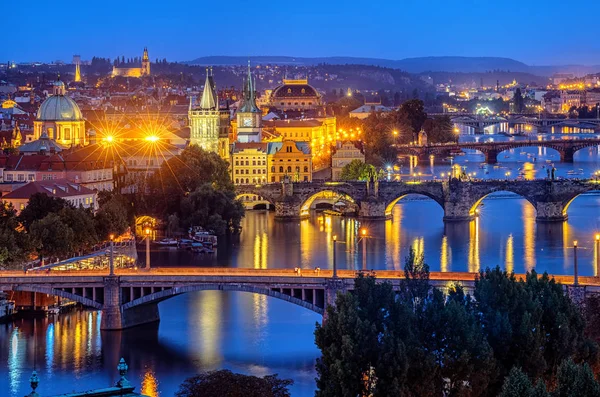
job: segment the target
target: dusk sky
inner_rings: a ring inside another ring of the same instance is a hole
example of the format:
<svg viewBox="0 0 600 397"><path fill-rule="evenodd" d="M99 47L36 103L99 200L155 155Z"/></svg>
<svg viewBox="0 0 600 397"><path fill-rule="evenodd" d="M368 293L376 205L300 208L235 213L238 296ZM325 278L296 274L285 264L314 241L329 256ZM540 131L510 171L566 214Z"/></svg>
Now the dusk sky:
<svg viewBox="0 0 600 397"><path fill-rule="evenodd" d="M126 57L140 56L143 47L148 46L151 59L164 58L173 61L183 61L210 55L238 55L347 56L398 59L409 57L450 55L463 56L493 56L508 57L533 65L564 64L600 64L600 43L595 22L573 15L567 3L554 0L478 0L366 1L362 0L330 1L305 0L301 2L176 0L168 1L101 1L30 0L10 3L8 20L15 22L12 34L6 34L0 49L0 61L13 60L18 62L63 60L70 62L72 54L81 54L83 59L90 59L93 55L113 58L122 55Z"/></svg>

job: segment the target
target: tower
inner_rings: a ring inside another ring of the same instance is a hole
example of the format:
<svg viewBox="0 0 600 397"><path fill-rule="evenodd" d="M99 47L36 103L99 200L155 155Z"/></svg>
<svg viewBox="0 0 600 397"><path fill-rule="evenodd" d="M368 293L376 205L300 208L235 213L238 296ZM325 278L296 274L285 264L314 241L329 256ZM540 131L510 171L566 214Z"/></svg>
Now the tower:
<svg viewBox="0 0 600 397"><path fill-rule="evenodd" d="M191 97L188 115L190 126L190 144L194 144L199 146L208 151L219 152L219 138L221 118L220 115L218 99L215 88L212 72L207 67L206 72L206 78L200 102L198 106L194 107Z"/></svg>
<svg viewBox="0 0 600 397"><path fill-rule="evenodd" d="M150 74L150 62L147 49L145 46L143 53L142 61L141 74L144 75L149 76Z"/></svg>
<svg viewBox="0 0 600 397"><path fill-rule="evenodd" d="M81 78L80 65L78 63L74 66L76 66L75 72L75 76L74 81L77 82L81 82Z"/></svg>
<svg viewBox="0 0 600 397"><path fill-rule="evenodd" d="M252 142L260 142L262 138L262 114L256 103L256 98L255 81L253 78L250 67L250 62L248 62L248 68L247 77L244 86L242 97L241 104L237 111L237 131L238 141L243 143Z"/></svg>

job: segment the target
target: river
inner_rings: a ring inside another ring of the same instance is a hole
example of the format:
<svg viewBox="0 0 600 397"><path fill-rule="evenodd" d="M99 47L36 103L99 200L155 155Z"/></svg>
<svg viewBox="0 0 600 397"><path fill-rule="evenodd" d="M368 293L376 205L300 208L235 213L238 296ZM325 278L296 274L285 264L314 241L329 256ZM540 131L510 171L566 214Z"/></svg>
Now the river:
<svg viewBox="0 0 600 397"><path fill-rule="evenodd" d="M105 387L117 381L116 364L122 355L130 366L129 379L150 396L172 396L184 379L200 371L225 368L259 376L275 373L295 381L292 396L312 396L314 392L314 361L320 354L314 344L313 331L320 316L307 310L273 298L239 292L205 291L175 297L160 303L161 323L120 332L99 332L100 317L97 312L82 310L60 315L57 319L37 318L18 319L0 326L0 392L3 397L21 397L29 392L28 379L33 369L37 369L40 379L39 393L45 395ZM534 207L524 199L504 193L493 194L485 199L478 218L471 222L444 225L442 208L434 201L410 195L395 206L392 221L364 223L348 218L324 216L313 212L307 220L284 223L275 221L272 211L249 211L243 221L243 231L239 239L219 248L218 253L211 257L168 249L153 249L151 256L152 266L221 266L263 268L329 268L332 260L332 235L338 235L337 258L339 268L359 269L363 267L362 243L357 240L359 227L367 227L366 267L370 269L401 269L410 247L422 253L433 271L475 271L496 265L519 273L533 269L558 274L571 274L573 266L573 241L577 239L580 275L597 275L598 254L594 246L594 236L600 229L600 191L578 197L568 209L568 222L560 224L536 224ZM550 149L526 148L500 154L498 167L480 167L481 155L469 153L454 160L481 177L502 177L511 169L511 179L521 173L524 178L543 178L549 161L558 161L558 154ZM559 176L566 176L569 170L582 171L577 177L587 177L600 168L600 158L597 147L577 152L574 164L555 163ZM448 169L448 165L428 164L411 169L411 173L421 172L423 178L437 176ZM500 136L486 136L478 139L506 139Z"/></svg>

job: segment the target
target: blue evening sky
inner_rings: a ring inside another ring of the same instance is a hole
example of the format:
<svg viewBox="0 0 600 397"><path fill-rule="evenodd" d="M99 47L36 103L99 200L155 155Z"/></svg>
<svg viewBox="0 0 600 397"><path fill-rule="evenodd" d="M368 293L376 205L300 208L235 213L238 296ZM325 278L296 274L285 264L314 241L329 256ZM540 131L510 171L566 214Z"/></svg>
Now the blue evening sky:
<svg viewBox="0 0 600 397"><path fill-rule="evenodd" d="M3 43L0 47L0 60L31 61L71 60L72 54L81 54L83 59L89 59L94 55L113 58L118 55L140 56L143 47L148 46L151 59L160 58L176 61L182 61L208 55L238 55L349 56L397 59L408 57L452 55L463 56L496 56L509 57L534 65L559 64L600 64L600 42L595 21L578 15L578 11L595 13L592 3L584 3L576 10L570 9L568 2L553 0L322 0L287 1L197 0L125 0L121 1L67 0L30 0L8 2L4 8L5 26Z"/></svg>

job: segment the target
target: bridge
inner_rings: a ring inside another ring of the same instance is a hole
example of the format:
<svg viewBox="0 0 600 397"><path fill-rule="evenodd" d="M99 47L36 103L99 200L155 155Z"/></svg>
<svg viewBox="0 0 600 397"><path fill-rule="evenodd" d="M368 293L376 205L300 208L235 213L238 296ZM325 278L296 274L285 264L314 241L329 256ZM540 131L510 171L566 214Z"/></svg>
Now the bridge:
<svg viewBox="0 0 600 397"><path fill-rule="evenodd" d="M485 158L485 162L492 164L497 163L497 156L504 151L517 148L532 147L543 147L550 148L557 151L560 156L560 160L564 162L573 162L575 153L584 148L600 146L600 139L571 139L567 140L548 140L544 141L534 140L528 140L497 142L468 142L441 144L431 144L426 146L404 145L396 145L399 154L404 155L415 156L421 161L427 161L430 156L443 157L447 157L454 153L459 153L466 149L471 149L481 152Z"/></svg>
<svg viewBox="0 0 600 397"><path fill-rule="evenodd" d="M162 301L187 292L207 290L236 291L260 294L283 300L323 315L328 305L334 304L337 292L353 290L353 281L358 272L351 270L338 271L335 278L331 270L304 270L302 275L293 270L277 269L209 268L158 268L141 270L119 269L114 276L98 271L53 271L49 274L42 272L0 272L0 291L25 291L62 297L102 312L101 330L118 330L160 320L158 304ZM468 290L473 288L476 273L431 272L430 278L432 286L447 289L450 285L458 283ZM570 294L575 291L579 300L582 295L600 293L600 279L593 277L579 277L578 287L573 286L574 276L556 276L556 280L567 286ZM378 280L390 282L396 290L400 289L405 272L396 270L379 270L372 273Z"/></svg>
<svg viewBox="0 0 600 397"><path fill-rule="evenodd" d="M323 192L331 192L354 204L358 210L358 217L367 220L380 220L391 219L394 205L405 196L412 194L420 195L433 199L444 211L444 221L468 221L477 217L477 209L483 199L494 192L512 192L524 198L533 205L536 211L536 219L541 222L561 222L567 220L567 210L572 201L581 194L592 191L600 191L600 182L593 180L576 180L572 179L520 181L510 180L484 180L462 181L451 179L442 181L384 182L286 182L261 185L246 185L236 186L236 194L255 194L272 204L275 209L275 218L282 220L296 220L307 216L315 198L322 197Z"/></svg>
<svg viewBox="0 0 600 397"><path fill-rule="evenodd" d="M469 127L474 129L475 134L483 134L485 128L495 125L506 123L511 127L521 124L536 127L539 133L543 133L550 132L552 127L569 127L593 130L600 133L600 119L578 119L556 118L539 118L528 115L519 115L515 114L506 116L485 116L474 114L465 113L455 114L447 113L442 116L448 116L455 125L460 125Z"/></svg>

